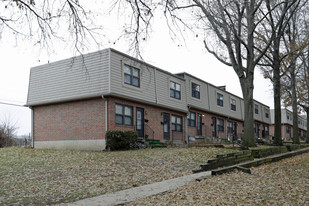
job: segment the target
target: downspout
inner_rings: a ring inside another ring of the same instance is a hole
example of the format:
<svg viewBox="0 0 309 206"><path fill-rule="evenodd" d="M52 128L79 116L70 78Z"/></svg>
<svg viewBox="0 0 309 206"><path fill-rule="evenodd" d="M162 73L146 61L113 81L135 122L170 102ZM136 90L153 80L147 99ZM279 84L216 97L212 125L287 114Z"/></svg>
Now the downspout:
<svg viewBox="0 0 309 206"><path fill-rule="evenodd" d="M205 84L207 85L207 92L208 98L207 96L208 104L208 111L210 111L210 103L209 90L209 84Z"/></svg>
<svg viewBox="0 0 309 206"><path fill-rule="evenodd" d="M108 107L107 109L108 105L108 99L105 99L105 132L109 131L108 130ZM104 96L101 97L104 98Z"/></svg>
<svg viewBox="0 0 309 206"><path fill-rule="evenodd" d="M108 82L109 80L108 85L108 93L111 93L111 49L109 49L108 60Z"/></svg>
<svg viewBox="0 0 309 206"><path fill-rule="evenodd" d="M186 107L188 110L184 119L185 131L185 137L183 138L184 140L187 144L189 146L188 128L187 121L187 117L189 113L190 115L190 107L188 105L188 101L187 86L187 78L185 78L185 75L187 74L184 73L185 84L184 85L185 99L187 107ZM189 84L189 89L190 87L190 82Z"/></svg>
<svg viewBox="0 0 309 206"><path fill-rule="evenodd" d="M31 111L31 137L32 135L31 141L31 145L33 149L34 147L34 112L32 107L30 107Z"/></svg>
<svg viewBox="0 0 309 206"><path fill-rule="evenodd" d="M154 81L155 85L155 103L158 104L157 88L157 84L156 73L157 69L155 67L154 69L154 79L155 83Z"/></svg>
<svg viewBox="0 0 309 206"><path fill-rule="evenodd" d="M209 88L209 84L206 84L207 88L207 94L208 108L209 113L210 111L210 97ZM205 137L207 133L207 126L205 126ZM211 134L212 132L212 126L210 130L211 130Z"/></svg>

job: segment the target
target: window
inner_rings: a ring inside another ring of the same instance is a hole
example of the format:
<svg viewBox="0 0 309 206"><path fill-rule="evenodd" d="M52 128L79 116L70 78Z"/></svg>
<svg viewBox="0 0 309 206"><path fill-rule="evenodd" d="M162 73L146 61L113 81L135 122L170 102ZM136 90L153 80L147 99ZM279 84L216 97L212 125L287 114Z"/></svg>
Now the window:
<svg viewBox="0 0 309 206"><path fill-rule="evenodd" d="M233 133L233 123L229 121L227 121L227 133Z"/></svg>
<svg viewBox="0 0 309 206"><path fill-rule="evenodd" d="M172 97L180 100L181 98L181 88L180 84L176 83L171 81L170 84L170 97Z"/></svg>
<svg viewBox="0 0 309 206"><path fill-rule="evenodd" d="M118 104L116 104L116 120L116 124L125 125L130 125L130 127L133 123L133 108L130 106Z"/></svg>
<svg viewBox="0 0 309 206"><path fill-rule="evenodd" d="M268 118L269 118L269 112L267 108L265 111L265 117Z"/></svg>
<svg viewBox="0 0 309 206"><path fill-rule="evenodd" d="M224 132L224 120L222 119L217 119L218 132L219 131Z"/></svg>
<svg viewBox="0 0 309 206"><path fill-rule="evenodd" d="M286 128L286 132L289 133L290 133L290 127L288 125Z"/></svg>
<svg viewBox="0 0 309 206"><path fill-rule="evenodd" d="M194 97L200 99L200 85L198 85L194 83L192 83L192 97Z"/></svg>
<svg viewBox="0 0 309 206"><path fill-rule="evenodd" d="M172 115L172 131L182 132L182 117L178 116Z"/></svg>
<svg viewBox="0 0 309 206"><path fill-rule="evenodd" d="M217 105L223 107L223 95L219 93L217 93Z"/></svg>
<svg viewBox="0 0 309 206"><path fill-rule="evenodd" d="M140 70L131 66L125 64L124 67L124 83L127 84L137 87L140 87Z"/></svg>
<svg viewBox="0 0 309 206"><path fill-rule="evenodd" d="M196 113L194 112L190 112L187 117L187 125L190 126L195 127L196 125Z"/></svg>
<svg viewBox="0 0 309 206"><path fill-rule="evenodd" d="M259 108L257 104L255 104L255 114L258 114L259 112Z"/></svg>
<svg viewBox="0 0 309 206"><path fill-rule="evenodd" d="M288 113L287 115L287 120L291 119L290 118L290 115Z"/></svg>
<svg viewBox="0 0 309 206"><path fill-rule="evenodd" d="M236 111L236 100L234 99L230 99L231 109L231 110Z"/></svg>

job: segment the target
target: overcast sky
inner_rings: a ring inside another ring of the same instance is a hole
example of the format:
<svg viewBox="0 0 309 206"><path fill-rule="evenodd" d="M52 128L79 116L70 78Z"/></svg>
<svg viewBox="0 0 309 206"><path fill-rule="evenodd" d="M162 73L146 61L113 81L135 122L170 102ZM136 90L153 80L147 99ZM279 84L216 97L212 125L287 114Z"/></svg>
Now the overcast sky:
<svg viewBox="0 0 309 206"><path fill-rule="evenodd" d="M233 69L224 65L217 60L204 49L202 39L198 38L189 38L184 44L180 44L171 40L169 36L166 28L162 23L158 22L153 28L153 32L149 41L142 46L142 54L143 58L146 62L172 73L187 72L208 82L217 86L226 85L227 91L242 97L239 81ZM15 45L14 40L1 39L1 48L0 52L1 58L0 102L21 105L26 105L29 80L30 68L34 66L44 64L73 56L74 52L70 49L56 48L54 53L47 55L43 52L31 47L28 43ZM28 134L31 130L31 115L30 108L0 104L0 118L9 117L19 127L18 132L19 135ZM254 83L254 98L259 101L273 108L272 86L269 81L263 78L258 69L256 69ZM108 42L104 43L101 49L110 47L128 54L128 42L124 40L113 44ZM109 28L109 33L112 33L111 39L116 38L118 34L115 33L113 29ZM86 53L98 50L98 47L90 46ZM114 17L111 24L118 23Z"/></svg>

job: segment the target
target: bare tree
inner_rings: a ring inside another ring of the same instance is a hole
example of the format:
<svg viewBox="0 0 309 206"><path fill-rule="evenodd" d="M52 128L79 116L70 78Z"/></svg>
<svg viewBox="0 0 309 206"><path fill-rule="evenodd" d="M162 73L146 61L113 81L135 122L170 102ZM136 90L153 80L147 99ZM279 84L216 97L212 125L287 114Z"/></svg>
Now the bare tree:
<svg viewBox="0 0 309 206"><path fill-rule="evenodd" d="M282 145L281 135L281 79L284 74L281 69L281 62L289 55L284 48L283 50L283 43L282 38L287 27L288 23L295 13L299 6L303 1L299 0L276 1L272 1L266 0L266 7L269 14L266 21L262 23L264 30L259 34L262 36L266 36L267 41L270 37L273 40L271 45L259 64L261 69L264 74L264 77L269 79L273 82L274 104L274 110L275 108L274 117L275 124L274 143L276 145Z"/></svg>
<svg viewBox="0 0 309 206"><path fill-rule="evenodd" d="M308 5L305 3L300 6L295 10L296 12L292 16L287 23L286 29L283 36L283 43L282 48L286 51L284 55L285 57L282 62L282 68L284 76L281 82L282 86L282 99L285 106L292 106L293 114L293 144L300 144L299 138L298 123L299 106L299 102L298 98L302 93L304 88L300 85L303 77L305 77L301 75L302 64L305 64L300 57L303 53L303 50L307 47L308 43L308 32L306 28L307 13Z"/></svg>
<svg viewBox="0 0 309 206"><path fill-rule="evenodd" d="M306 143L309 143L309 134L308 130L309 126L309 44L307 44L306 47L300 55L301 62L299 76L299 86L297 90L298 98L298 103L301 107L306 113L307 117L307 123L306 128L307 126L306 139ZM305 30L309 42L309 29L308 20L304 22Z"/></svg>
<svg viewBox="0 0 309 206"><path fill-rule="evenodd" d="M71 42L73 46L79 53L81 48L87 47L87 41L91 41L100 44L97 40L100 36L98 32L101 28L97 27L92 20L92 13L88 10L77 0L44 0L40 1L32 0L0 0L1 7L0 22L0 39L9 36L14 36L16 40L20 39L30 41L42 48L49 50L51 50L54 40L59 40L63 43Z"/></svg>
<svg viewBox="0 0 309 206"><path fill-rule="evenodd" d="M6 115L6 116L2 117L4 118L0 121L0 147L3 147L12 146L14 142L13 139L15 136L18 128L17 126L17 122L12 120L12 118L11 117Z"/></svg>

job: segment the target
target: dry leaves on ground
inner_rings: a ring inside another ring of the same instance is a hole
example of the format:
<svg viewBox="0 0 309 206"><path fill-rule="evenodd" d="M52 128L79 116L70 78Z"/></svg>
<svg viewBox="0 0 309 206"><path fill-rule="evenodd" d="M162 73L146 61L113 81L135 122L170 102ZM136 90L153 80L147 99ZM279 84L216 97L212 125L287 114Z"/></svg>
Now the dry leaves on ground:
<svg viewBox="0 0 309 206"><path fill-rule="evenodd" d="M237 171L219 176L214 176L200 182L195 181L185 186L166 194L148 197L132 203L128 203L127 206L134 205L180 205L309 205L309 153L297 156L255 168L251 168L251 175Z"/></svg>
<svg viewBox="0 0 309 206"><path fill-rule="evenodd" d="M121 190L190 174L192 169L197 169L201 163L205 163L207 159L213 158L217 154L233 152L231 149L217 148L184 148L152 149L116 152L92 152L70 151L38 150L13 147L13 148L0 148L0 205L45 205L66 202L70 202L89 197Z"/></svg>

